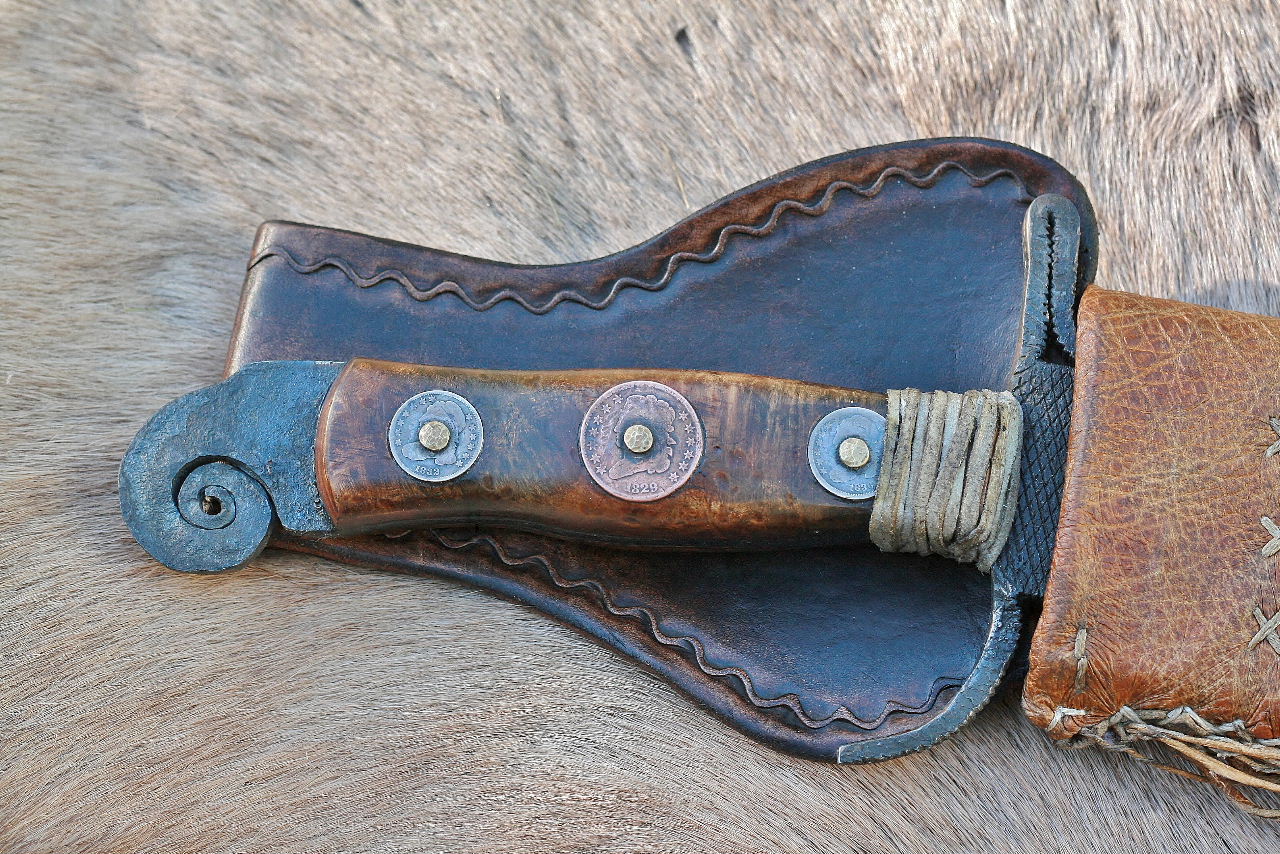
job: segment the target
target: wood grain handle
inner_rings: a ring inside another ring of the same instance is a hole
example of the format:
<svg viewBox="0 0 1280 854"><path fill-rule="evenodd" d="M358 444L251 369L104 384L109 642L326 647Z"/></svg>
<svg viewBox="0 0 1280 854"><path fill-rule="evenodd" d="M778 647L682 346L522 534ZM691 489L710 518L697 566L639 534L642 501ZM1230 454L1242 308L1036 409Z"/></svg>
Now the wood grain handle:
<svg viewBox="0 0 1280 854"><path fill-rule="evenodd" d="M810 435L823 416L847 406L885 413L885 395L764 377L702 371L588 370L554 372L490 371L422 366L360 359L350 361L332 386L320 415L316 450L318 490L340 533L473 524L541 531L573 538L655 548L751 549L866 541L872 499L848 500L827 492L816 479L807 460ZM483 435L473 435L468 414L453 394L473 407ZM470 450L475 458L459 475L436 482L419 479L446 476L465 463ZM438 445L447 437L454 444L436 455L421 443ZM621 435L638 423L645 429L632 431L631 449ZM397 447L409 470L396 461Z"/></svg>

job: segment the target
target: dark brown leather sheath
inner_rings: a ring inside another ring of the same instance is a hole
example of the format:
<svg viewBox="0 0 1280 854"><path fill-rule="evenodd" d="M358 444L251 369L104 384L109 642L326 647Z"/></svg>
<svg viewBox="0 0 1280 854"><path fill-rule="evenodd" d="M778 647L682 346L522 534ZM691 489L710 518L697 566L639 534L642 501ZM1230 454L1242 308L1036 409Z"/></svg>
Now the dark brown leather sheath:
<svg viewBox="0 0 1280 854"><path fill-rule="evenodd" d="M346 360L360 355L404 362L494 369L677 368L743 372L859 388L1010 389L1027 357L1028 292L1022 228L1029 203L1040 193L1063 194L1080 208L1084 229L1082 268L1087 278L1094 254L1094 227L1088 201L1074 179L1053 161L1013 145L975 140L937 140L866 149L817 161L728 196L640 246L594 261L535 268L502 264L341 231L277 222L262 226L254 248L226 370L271 359ZM1039 594L1040 579L989 576L943 559L883 554L870 547L731 554L646 553L580 545L538 535L476 530L450 530L325 542L276 542L357 564L456 578L537 608L646 665L735 726L779 748L814 758L862 762L925 747L963 723L989 696L1018 637L1020 596Z"/></svg>

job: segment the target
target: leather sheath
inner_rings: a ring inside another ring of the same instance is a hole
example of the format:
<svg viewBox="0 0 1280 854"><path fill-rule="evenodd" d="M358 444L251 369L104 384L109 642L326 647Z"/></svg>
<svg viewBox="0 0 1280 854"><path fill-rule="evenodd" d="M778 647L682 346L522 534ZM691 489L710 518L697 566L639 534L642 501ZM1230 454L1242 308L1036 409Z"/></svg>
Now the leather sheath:
<svg viewBox="0 0 1280 854"><path fill-rule="evenodd" d="M950 139L906 143L841 154L797 168L730 195L639 246L594 261L548 266L515 266L337 230L279 222L264 224L254 246L227 365L228 373L257 360L378 358L412 363L496 369L677 368L741 372L868 389L1012 389L1045 348L1046 294L1028 294L1023 224L1029 204L1041 193L1063 194L1082 216L1081 281L1087 281L1095 261L1096 233L1089 203L1078 183L1054 161L1016 146L981 140ZM753 553L649 553L582 545L531 534L465 529L315 542L280 540L274 543L369 567L444 575L536 608L650 668L735 727L775 747L808 757L847 762L886 758L926 746L962 724L990 696L1018 639L1023 598L1040 594L1044 573L986 575L944 559L882 554L870 546Z"/></svg>
<svg viewBox="0 0 1280 854"><path fill-rule="evenodd" d="M1034 638L1023 704L1031 720L1059 739L1136 719L1131 713L1188 711L1237 738L1276 739L1280 734L1280 527L1280 343L1280 320L1090 287L1083 298L1078 317L1078 368L1061 519L1043 613Z"/></svg>

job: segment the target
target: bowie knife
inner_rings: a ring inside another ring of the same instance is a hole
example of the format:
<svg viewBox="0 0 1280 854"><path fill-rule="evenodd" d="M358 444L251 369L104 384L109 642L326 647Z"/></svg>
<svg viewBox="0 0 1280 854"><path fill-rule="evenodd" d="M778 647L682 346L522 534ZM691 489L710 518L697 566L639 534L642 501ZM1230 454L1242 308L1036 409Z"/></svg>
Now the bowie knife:
<svg viewBox="0 0 1280 854"><path fill-rule="evenodd" d="M358 562L442 572L526 601L648 664L744 731L786 751L839 762L872 761L923 748L958 727L988 699L1018 644L1024 602L1042 592L1054 540L1071 403L1075 301L1092 268L1093 221L1082 189L1052 161L1001 143L942 140L888 146L814 162L741 191L641 246L598 261L552 268L514 268L330 229L268 223L256 243L225 380L169 403L140 430L123 459L119 483L123 516L138 542L166 567L204 575L243 566L270 543ZM681 349L705 312L716 312L717 331L697 353ZM769 317L753 317L751 293L769 306ZM931 632L925 649L912 639L911 624ZM876 384L853 389L838 382L845 375ZM952 318L944 294L970 313ZM966 362L965 335L981 358Z"/></svg>
<svg viewBox="0 0 1280 854"><path fill-rule="evenodd" d="M1044 544L1053 531L1014 523L1019 495L1040 505L1060 484L1044 481L1042 468L1021 465L1024 444L1059 439L1066 426L1061 394L1055 412L1039 411L1040 397L1019 401L1009 392L874 392L732 373L669 370L487 371L355 359L348 362L267 362L251 364L226 380L178 399L158 412L138 434L121 464L120 491L123 514L135 538L162 564L186 572L213 572L244 566L280 531L316 540L369 532L465 525L520 529L623 547L708 550L776 549L873 541L886 550L945 555L990 569L1011 534ZM1027 217L1029 268L1065 299L1073 298L1080 219L1068 199L1048 194L1037 199ZM1011 550L1020 556L1048 554L1022 543ZM1070 343L1069 325L1056 333Z"/></svg>
<svg viewBox="0 0 1280 854"><path fill-rule="evenodd" d="M674 371L493 372L425 367L358 359L348 363L272 362L253 364L222 383L183 397L158 413L128 451L120 478L124 515L137 539L155 558L177 570L207 573L241 566L257 555L277 526L295 535L319 538L424 527L479 525L515 528L630 547L739 550L866 542L875 504L909 486L926 495L905 502L925 522L930 497L948 521L940 518L933 534L939 540L973 539L973 555L1008 535L1021 439L1021 414L1009 393L934 398L933 418L913 408L908 428L919 433L918 455L930 425L939 433L931 471L912 472L909 458L901 466L912 485L884 478L887 395L729 373ZM953 484L934 484L949 457L965 467Z"/></svg>

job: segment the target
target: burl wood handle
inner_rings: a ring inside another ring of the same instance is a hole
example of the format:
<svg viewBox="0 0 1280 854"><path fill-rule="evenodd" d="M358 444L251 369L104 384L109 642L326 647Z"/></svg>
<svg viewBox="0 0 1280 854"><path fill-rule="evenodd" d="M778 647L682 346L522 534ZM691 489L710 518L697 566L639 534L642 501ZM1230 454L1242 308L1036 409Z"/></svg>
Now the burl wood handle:
<svg viewBox="0 0 1280 854"><path fill-rule="evenodd" d="M820 485L809 464L809 437L822 417L849 406L885 413L885 395L779 379L703 371L591 370L552 372L489 371L418 366L359 359L349 362L332 387L320 415L316 454L319 491L339 533L470 524L519 528L617 544L673 548L748 549L865 541L872 500L839 498Z"/></svg>

